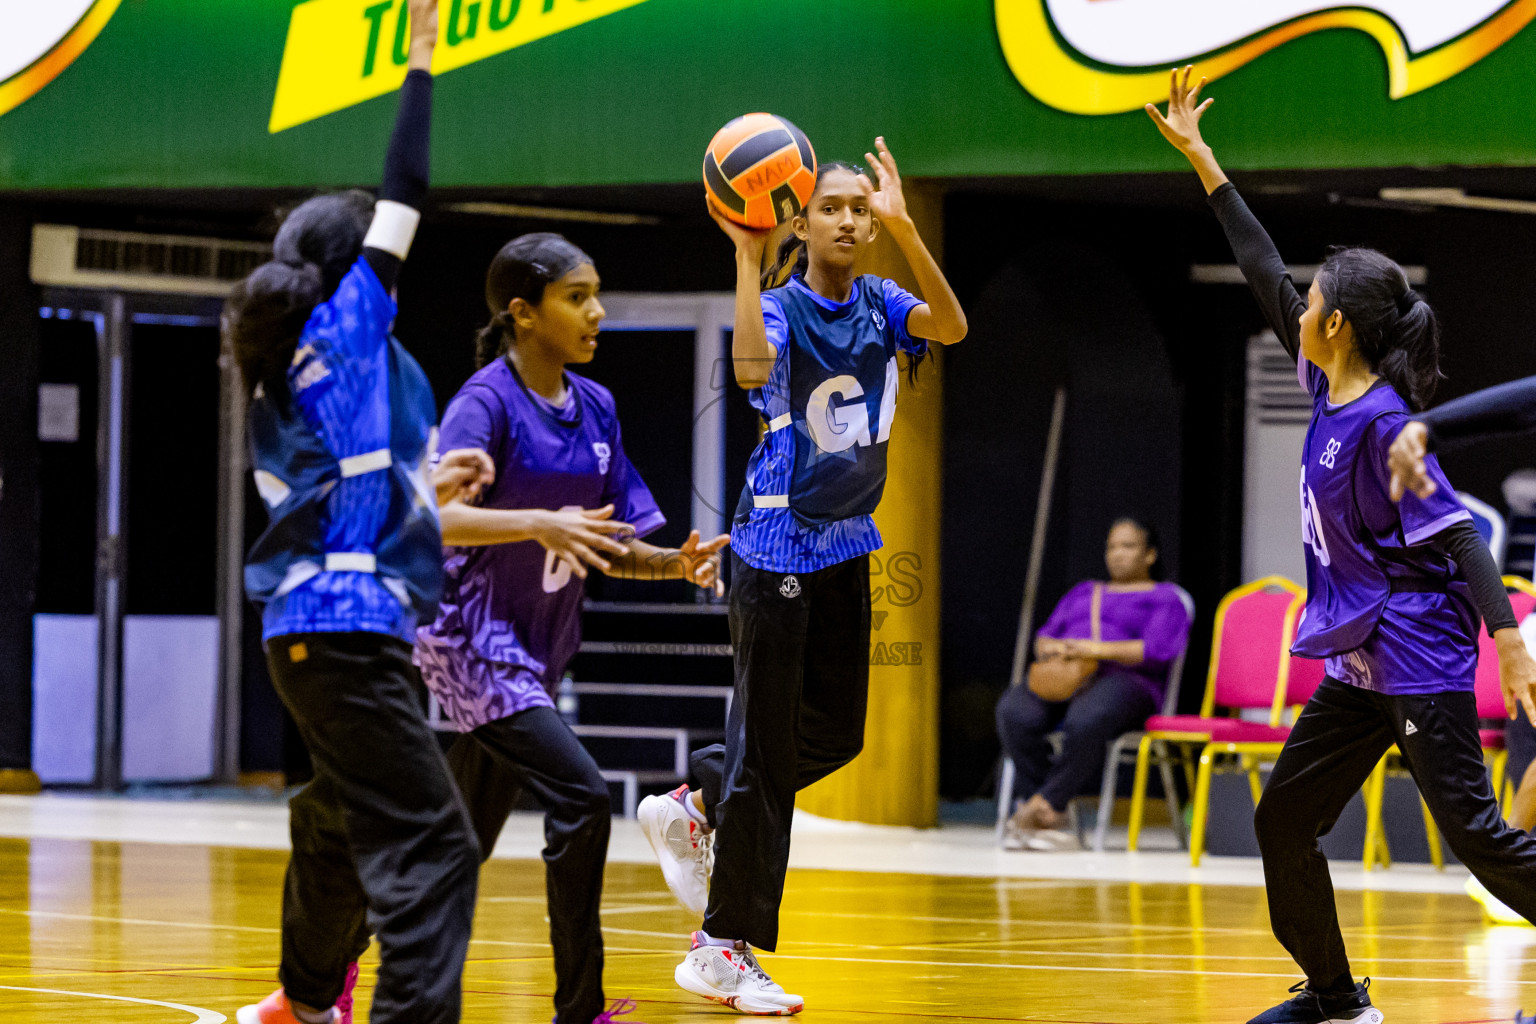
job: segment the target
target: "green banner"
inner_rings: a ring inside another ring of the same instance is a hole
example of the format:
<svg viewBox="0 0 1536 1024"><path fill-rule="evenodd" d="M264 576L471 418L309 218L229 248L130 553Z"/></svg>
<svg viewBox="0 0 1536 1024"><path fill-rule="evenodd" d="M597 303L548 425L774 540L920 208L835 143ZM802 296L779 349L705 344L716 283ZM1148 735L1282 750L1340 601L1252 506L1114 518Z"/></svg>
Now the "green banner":
<svg viewBox="0 0 1536 1024"><path fill-rule="evenodd" d="M1193 62L1215 81L1206 135L1230 167L1267 168L1536 164L1536 0L903 0L441 0L433 155L434 183L460 187L696 181L705 144L720 125L741 113L764 109L796 121L824 158L858 158L884 133L907 174L934 176L1036 175L1165 170L1181 166L1138 108L1163 92L1171 63ZM401 0L49 0L20 6L0 43L0 190L120 187L319 187L376 182L404 63Z"/></svg>

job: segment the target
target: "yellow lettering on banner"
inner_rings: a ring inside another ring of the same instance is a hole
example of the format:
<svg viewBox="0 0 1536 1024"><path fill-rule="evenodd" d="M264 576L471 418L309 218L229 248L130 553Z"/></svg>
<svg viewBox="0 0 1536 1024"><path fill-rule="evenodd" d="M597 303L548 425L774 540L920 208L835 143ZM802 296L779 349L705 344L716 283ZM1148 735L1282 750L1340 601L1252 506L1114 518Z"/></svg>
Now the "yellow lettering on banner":
<svg viewBox="0 0 1536 1024"><path fill-rule="evenodd" d="M273 134L399 89L404 80L409 32L406 0L308 0L293 9L268 129ZM439 39L432 66L433 74L442 74L637 5L645 0L442 0L439 13Z"/></svg>

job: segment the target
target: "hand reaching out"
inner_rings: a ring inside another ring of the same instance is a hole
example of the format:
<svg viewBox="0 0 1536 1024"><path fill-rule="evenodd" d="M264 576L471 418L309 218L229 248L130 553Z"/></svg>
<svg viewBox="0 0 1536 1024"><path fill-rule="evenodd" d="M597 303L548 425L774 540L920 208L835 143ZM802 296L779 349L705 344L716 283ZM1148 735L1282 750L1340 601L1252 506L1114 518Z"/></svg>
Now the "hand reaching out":
<svg viewBox="0 0 1536 1024"><path fill-rule="evenodd" d="M872 214L878 219L886 223L906 221L910 219L901 185L901 181L896 162L883 137L876 137L876 148L879 154L866 153L864 157L875 174L878 182L878 190L867 174L859 174L858 181L864 192Z"/></svg>
<svg viewBox="0 0 1536 1024"><path fill-rule="evenodd" d="M455 449L442 455L431 473L431 478L436 494L436 500L439 507L455 500L469 502L478 497L483 488L493 483L495 479L494 463L485 451L478 449Z"/></svg>
<svg viewBox="0 0 1536 1024"><path fill-rule="evenodd" d="M1428 430L1424 423L1412 420L1402 429L1391 446L1388 457L1389 468L1392 475L1389 487L1391 500L1398 501L1409 491L1421 498L1427 498L1437 490L1437 485L1428 475L1425 460L1428 453Z"/></svg>
<svg viewBox="0 0 1536 1024"><path fill-rule="evenodd" d="M1228 181L1201 134L1200 121L1215 100L1209 98L1200 103L1200 94L1207 82L1203 77L1191 87L1193 64L1171 72L1168 111L1166 116L1152 103L1147 104L1145 109L1163 136L1192 163L1209 194Z"/></svg>
<svg viewBox="0 0 1536 1024"><path fill-rule="evenodd" d="M729 543L729 534L723 534L707 542L701 542L699 530L693 530L678 551L683 563L685 579L704 589L711 590L716 598L724 597L725 585L721 571L721 552Z"/></svg>
<svg viewBox="0 0 1536 1024"><path fill-rule="evenodd" d="M408 68L412 70L429 70L438 35L438 0L408 0L410 24L410 38Z"/></svg>
<svg viewBox="0 0 1536 1024"><path fill-rule="evenodd" d="M606 573L612 565L602 554L620 558L630 552L627 543L635 538L634 528L629 524L610 519L616 509L610 504L598 509L581 509L539 512L533 531L534 539L570 566L573 573L580 579L586 579L588 565Z"/></svg>

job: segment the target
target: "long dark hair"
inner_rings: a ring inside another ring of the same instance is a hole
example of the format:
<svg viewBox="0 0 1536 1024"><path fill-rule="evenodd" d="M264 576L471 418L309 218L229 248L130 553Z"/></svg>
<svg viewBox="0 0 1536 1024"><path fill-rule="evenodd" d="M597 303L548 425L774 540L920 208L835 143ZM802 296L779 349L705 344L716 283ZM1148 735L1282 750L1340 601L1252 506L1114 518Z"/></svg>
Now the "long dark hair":
<svg viewBox="0 0 1536 1024"><path fill-rule="evenodd" d="M1410 286L1402 267L1382 253L1369 248L1338 248L1331 250L1316 279L1323 298L1323 320L1339 309L1354 330L1357 348L1374 372L1386 380L1415 412L1426 408L1442 375L1439 370L1439 327L1432 307Z"/></svg>
<svg viewBox="0 0 1536 1024"><path fill-rule="evenodd" d="M486 275L485 300L492 319L477 332L475 340L476 367L483 367L505 353L514 339L513 322L507 307L518 297L535 306L542 300L546 287L583 264L593 264L592 258L558 233L539 232L522 235L505 244L492 260Z"/></svg>
<svg viewBox="0 0 1536 1024"><path fill-rule="evenodd" d="M781 241L773 262L762 274L760 281L762 289L766 290L781 286L794 276L804 274L809 267L808 245L791 231ZM866 173L860 166L846 161L827 161L817 167L816 184L812 194L812 201L829 171L840 170L855 175ZM909 383L916 384L918 367L928 357L928 350L925 346L921 352L909 355L907 368ZM803 210L797 216L807 216Z"/></svg>
<svg viewBox="0 0 1536 1024"><path fill-rule="evenodd" d="M1155 581L1163 581L1166 577L1166 570L1162 557L1160 537L1156 527L1134 516L1120 516L1110 525L1110 532L1120 525L1128 525L1138 530L1143 535L1145 548L1156 551L1157 555L1148 571L1150 578Z"/></svg>
<svg viewBox="0 0 1536 1024"><path fill-rule="evenodd" d="M363 242L372 219L374 198L364 191L351 191L313 197L292 210L282 221L273 244L274 259L261 265L233 289L224 308L224 327L248 393L260 385L279 402L287 394L286 375L303 328L317 306L328 299L362 252Z"/></svg>

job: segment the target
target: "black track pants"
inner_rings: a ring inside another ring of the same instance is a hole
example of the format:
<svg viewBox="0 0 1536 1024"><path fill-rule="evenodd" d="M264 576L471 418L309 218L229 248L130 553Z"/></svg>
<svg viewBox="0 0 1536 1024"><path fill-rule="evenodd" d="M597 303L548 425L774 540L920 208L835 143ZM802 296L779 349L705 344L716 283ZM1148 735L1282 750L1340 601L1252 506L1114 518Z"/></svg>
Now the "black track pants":
<svg viewBox="0 0 1536 1024"><path fill-rule="evenodd" d="M1328 867L1316 840L1330 831L1344 807L1391 745L1396 743L1435 820L1457 857L1500 899L1527 919L1536 919L1536 840L1504 823L1481 754L1475 699L1470 692L1447 692L1418 696L1386 696L1327 678L1304 709L1280 755L1257 808L1255 826L1262 854L1273 931L1316 988L1327 989L1349 975L1350 969L1341 934Z"/></svg>
<svg viewBox="0 0 1536 1024"><path fill-rule="evenodd" d="M730 624L735 653L734 695L725 743L695 752L692 761L693 778L701 787L711 823L716 825L715 862L704 929L714 937L744 940L761 950L775 950L796 792L849 763L862 749L869 683L870 601L868 556L862 556L810 573L790 574L757 570L733 555Z"/></svg>
<svg viewBox="0 0 1536 1024"><path fill-rule="evenodd" d="M545 849L547 902L557 984L555 998L557 1024L588 1024L603 1011L605 1001L602 983L604 954L599 912L612 813L608 788L595 761L554 709L539 706L487 724L457 739L447 755L453 776L467 803L484 856L488 858L507 818L524 788L531 792L545 812Z"/></svg>
<svg viewBox="0 0 1536 1024"><path fill-rule="evenodd" d="M285 881L280 979L290 999L315 1008L330 1008L342 991L347 966L368 947L370 930L378 937L381 961L370 1019L378 1024L452 1024L460 1019L460 985L476 897L478 851L470 822L421 707L406 643L383 635L358 632L276 636L265 644L273 683L310 750L315 779L290 801L292 852Z"/></svg>

